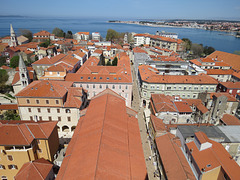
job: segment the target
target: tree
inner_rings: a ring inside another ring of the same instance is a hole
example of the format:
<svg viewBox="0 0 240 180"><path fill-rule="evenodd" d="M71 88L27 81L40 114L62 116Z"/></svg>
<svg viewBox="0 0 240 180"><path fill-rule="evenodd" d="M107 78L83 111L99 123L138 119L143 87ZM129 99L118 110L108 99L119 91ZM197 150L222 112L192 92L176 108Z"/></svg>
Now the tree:
<svg viewBox="0 0 240 180"><path fill-rule="evenodd" d="M50 40L49 39L47 40L46 41L41 43L42 44L39 44L40 47L44 47L47 48L50 44Z"/></svg>
<svg viewBox="0 0 240 180"><path fill-rule="evenodd" d="M0 67L6 63L6 57L0 56Z"/></svg>
<svg viewBox="0 0 240 180"><path fill-rule="evenodd" d="M187 38L183 38L182 40L185 48L186 50L187 51L191 50L192 42Z"/></svg>
<svg viewBox="0 0 240 180"><path fill-rule="evenodd" d="M0 84L5 84L5 83L8 79L9 77L7 71L3 69L0 69Z"/></svg>
<svg viewBox="0 0 240 180"><path fill-rule="evenodd" d="M203 53L203 46L200 44L194 44L196 43L192 44L191 50L194 56L195 55L196 57L200 57Z"/></svg>
<svg viewBox="0 0 240 180"><path fill-rule="evenodd" d="M115 66L117 66L118 60L118 58L116 56L112 62L112 65Z"/></svg>
<svg viewBox="0 0 240 180"><path fill-rule="evenodd" d="M53 29L52 34L54 34L59 37L65 37L65 32L61 29L56 27L56 28Z"/></svg>
<svg viewBox="0 0 240 180"><path fill-rule="evenodd" d="M119 38L119 33L112 29L108 29L106 37L106 40L109 41L114 42L112 41Z"/></svg>
<svg viewBox="0 0 240 180"><path fill-rule="evenodd" d="M110 61L107 61L106 67L107 66L111 66L112 65Z"/></svg>
<svg viewBox="0 0 240 180"><path fill-rule="evenodd" d="M65 37L65 38L70 39L72 39L73 38L72 31L67 31L67 33Z"/></svg>
<svg viewBox="0 0 240 180"><path fill-rule="evenodd" d="M234 51L233 54L240 55L240 51Z"/></svg>
<svg viewBox="0 0 240 180"><path fill-rule="evenodd" d="M3 119L6 120L20 120L20 116L13 110L8 110L4 113L3 114Z"/></svg>
<svg viewBox="0 0 240 180"><path fill-rule="evenodd" d="M10 61L10 67L14 68L18 67L19 63L19 56L13 56Z"/></svg>
<svg viewBox="0 0 240 180"><path fill-rule="evenodd" d="M216 50L214 48L210 46L211 47L205 46L204 49L204 51L203 51L205 55L208 55L214 52Z"/></svg>
<svg viewBox="0 0 240 180"><path fill-rule="evenodd" d="M26 29L20 29L20 34L26 37L27 39L28 37L29 42L31 42L33 38L33 34L30 30Z"/></svg>

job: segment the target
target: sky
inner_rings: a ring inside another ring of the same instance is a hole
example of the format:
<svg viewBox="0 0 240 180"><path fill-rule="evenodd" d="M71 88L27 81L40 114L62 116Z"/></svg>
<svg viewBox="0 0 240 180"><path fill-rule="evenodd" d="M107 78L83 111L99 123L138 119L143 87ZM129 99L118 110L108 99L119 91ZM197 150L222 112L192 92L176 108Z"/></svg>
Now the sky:
<svg viewBox="0 0 240 180"><path fill-rule="evenodd" d="M140 19L215 19L240 20L240 0L122 0L118 1L110 0L93 0L89 1L75 0L43 0L39 1L27 0L1 0L0 15L14 15L31 16L54 17L103 17L111 19L129 19L133 18Z"/></svg>

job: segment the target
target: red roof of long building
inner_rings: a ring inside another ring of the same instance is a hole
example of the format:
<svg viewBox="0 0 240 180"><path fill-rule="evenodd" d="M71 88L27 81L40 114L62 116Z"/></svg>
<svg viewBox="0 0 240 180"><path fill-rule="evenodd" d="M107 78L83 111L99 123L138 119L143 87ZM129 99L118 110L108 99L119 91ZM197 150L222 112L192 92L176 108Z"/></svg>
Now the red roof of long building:
<svg viewBox="0 0 240 180"><path fill-rule="evenodd" d="M125 102L120 96L107 93L105 94L98 94L98 96L92 99L85 116L81 118L76 128L72 139L67 149L66 154L58 174L57 180L64 179L133 179L145 179L147 176L146 168L139 130L138 122L136 118L127 114Z"/></svg>

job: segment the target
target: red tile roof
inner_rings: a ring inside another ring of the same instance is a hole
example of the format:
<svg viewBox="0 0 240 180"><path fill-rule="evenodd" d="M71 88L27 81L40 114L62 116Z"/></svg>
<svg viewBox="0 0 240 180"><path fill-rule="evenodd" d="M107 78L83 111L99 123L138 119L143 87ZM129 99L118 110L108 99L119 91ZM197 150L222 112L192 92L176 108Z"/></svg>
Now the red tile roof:
<svg viewBox="0 0 240 180"><path fill-rule="evenodd" d="M78 82L94 82L119 83L123 82L124 83L132 83L131 69L130 66L130 60L126 53L121 53L119 58L118 59L118 65L116 66L104 66L98 65L99 61L99 59L95 57L90 57L77 72L78 73L68 73L65 80L67 81Z"/></svg>
<svg viewBox="0 0 240 180"><path fill-rule="evenodd" d="M60 54L58 55L50 58L50 59L47 57L45 57L39 60L34 62L34 63L31 64L34 65L52 65L61 60L67 55L64 54Z"/></svg>
<svg viewBox="0 0 240 180"><path fill-rule="evenodd" d="M33 34L33 36L50 36L52 34L47 31L43 30L39 32Z"/></svg>
<svg viewBox="0 0 240 180"><path fill-rule="evenodd" d="M139 65L139 70L141 78L143 81L151 83L158 83L173 84L171 83L178 84L210 84L217 85L218 83L218 81L211 77L203 73L198 75L193 76L187 75L159 75L157 69L152 67L148 65L141 65L140 67Z"/></svg>
<svg viewBox="0 0 240 180"><path fill-rule="evenodd" d="M221 120L222 120L224 124L229 125L240 125L240 120L236 117L229 114L224 114Z"/></svg>
<svg viewBox="0 0 240 180"><path fill-rule="evenodd" d="M191 113L192 111L189 105L186 101L182 101L182 99L176 101L173 96L167 96L163 94L151 94L151 101L154 106L155 109L154 109L156 113L159 112L174 112L187 113Z"/></svg>
<svg viewBox="0 0 240 180"><path fill-rule="evenodd" d="M240 55L237 55L233 54L220 51L215 51L207 57L212 58L216 59L215 58L219 61L222 61L229 64L234 68L232 69L239 70L240 70Z"/></svg>
<svg viewBox="0 0 240 180"><path fill-rule="evenodd" d="M36 123L32 123L8 124L4 121L0 121L0 145L30 145L34 139L48 139L57 124L57 122L52 122Z"/></svg>
<svg viewBox="0 0 240 180"><path fill-rule="evenodd" d="M234 73L235 72L231 69L224 70L222 69L208 69L206 70L208 75L230 75Z"/></svg>
<svg viewBox="0 0 240 180"><path fill-rule="evenodd" d="M0 110L18 110L18 105L16 104L0 104Z"/></svg>
<svg viewBox="0 0 240 180"><path fill-rule="evenodd" d="M64 81L56 81L45 80L41 81L35 81L33 82L14 96L19 97L40 97L42 98L47 97L51 97L62 98L67 92L67 88L71 87L73 83L72 82Z"/></svg>
<svg viewBox="0 0 240 180"><path fill-rule="evenodd" d="M139 129L138 122L136 118L127 114L126 111L125 101L117 96L110 94L106 94L92 99L85 116L82 117L78 124L71 141L67 149L66 154L58 174L57 180L64 179L140 179L145 179L147 176L146 168Z"/></svg>
<svg viewBox="0 0 240 180"><path fill-rule="evenodd" d="M76 32L79 34L89 35L89 32Z"/></svg>
<svg viewBox="0 0 240 180"><path fill-rule="evenodd" d="M230 82L221 82L219 83L228 89L240 89L240 82L232 82L228 81Z"/></svg>
<svg viewBox="0 0 240 180"><path fill-rule="evenodd" d="M42 158L40 159L36 159L38 160L28 162L23 165L14 178L16 180L38 180L43 179L41 180L47 179L47 178L53 167L53 164L52 164L48 161Z"/></svg>
<svg viewBox="0 0 240 180"><path fill-rule="evenodd" d="M192 150L191 154L198 167L201 172L202 168L206 172L210 171L213 169L217 167L221 167L231 180L232 179L239 179L240 175L240 168L238 165L231 156L220 143L210 140L202 131L197 134L194 135L197 136L198 139L201 133L201 137L203 137L205 142L206 141L212 144L212 146L204 150L199 150L194 141L187 143L186 145L189 150L192 149ZM206 166L210 164L212 166Z"/></svg>
<svg viewBox="0 0 240 180"><path fill-rule="evenodd" d="M180 179L184 180L189 179L193 180L195 177L185 157L181 148L181 144L180 139L169 133L166 134L156 138L156 142L159 153L163 167L164 171L166 174L166 179Z"/></svg>
<svg viewBox="0 0 240 180"><path fill-rule="evenodd" d="M143 53L147 54L147 52L141 48L139 47L135 47L134 49L133 47L133 52L136 53Z"/></svg>

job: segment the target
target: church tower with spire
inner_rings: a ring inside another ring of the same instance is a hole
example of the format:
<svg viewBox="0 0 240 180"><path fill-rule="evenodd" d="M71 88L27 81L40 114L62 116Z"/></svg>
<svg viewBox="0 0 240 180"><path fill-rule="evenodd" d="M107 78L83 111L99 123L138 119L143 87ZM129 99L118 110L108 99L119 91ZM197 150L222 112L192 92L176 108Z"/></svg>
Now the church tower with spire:
<svg viewBox="0 0 240 180"><path fill-rule="evenodd" d="M23 59L21 55L19 55L19 74L21 85L23 88L29 85L30 83L30 79L29 74Z"/></svg>
<svg viewBox="0 0 240 180"><path fill-rule="evenodd" d="M18 46L18 43L16 35L13 29L12 24L10 24L10 32L11 38L10 43L10 47L14 47Z"/></svg>

